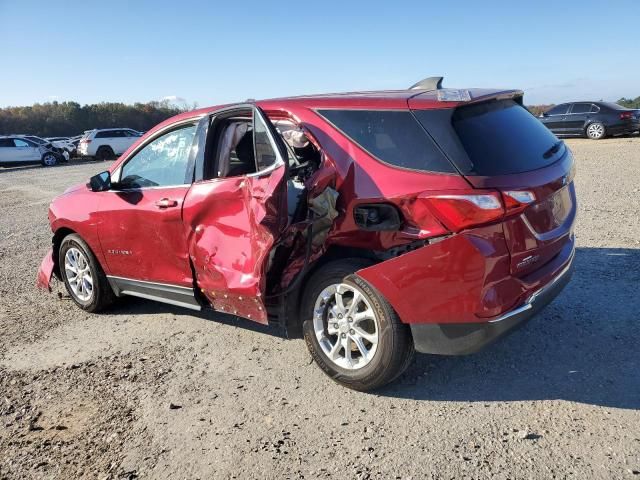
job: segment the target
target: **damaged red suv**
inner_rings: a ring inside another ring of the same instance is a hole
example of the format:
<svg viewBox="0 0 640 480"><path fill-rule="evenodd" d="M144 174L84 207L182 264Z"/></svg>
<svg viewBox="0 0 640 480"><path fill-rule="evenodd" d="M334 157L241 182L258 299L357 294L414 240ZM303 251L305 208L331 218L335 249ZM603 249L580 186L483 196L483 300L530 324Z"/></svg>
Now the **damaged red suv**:
<svg viewBox="0 0 640 480"><path fill-rule="evenodd" d="M54 244L42 263L37 283L48 288L53 274L63 281L75 304L92 313L103 309L123 295L132 295L198 310L209 309L237 315L260 323L278 325L290 336L303 336L316 364L337 382L360 391L380 387L400 375L417 352L451 355L473 353L532 317L561 291L571 277L574 248L573 226L576 213L573 158L569 149L523 107L521 90L443 89L440 77L426 79L406 90L293 97L202 109L173 117L151 130L118 159L110 168L53 200L49 212Z"/></svg>

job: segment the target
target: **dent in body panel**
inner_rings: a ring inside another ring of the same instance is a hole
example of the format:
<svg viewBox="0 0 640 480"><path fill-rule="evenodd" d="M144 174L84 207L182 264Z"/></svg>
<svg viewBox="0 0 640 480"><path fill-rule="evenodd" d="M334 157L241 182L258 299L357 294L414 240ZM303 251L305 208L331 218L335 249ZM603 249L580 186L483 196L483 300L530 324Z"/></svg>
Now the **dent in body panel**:
<svg viewBox="0 0 640 480"><path fill-rule="evenodd" d="M264 300L266 260L280 233L282 219L280 207L285 194L283 178L285 168L278 168L270 175L262 177L257 176L224 178L194 184L186 197L183 214L189 252L194 268L196 285L211 303L214 309L235 314L263 323L268 323Z"/></svg>
<svg viewBox="0 0 640 480"><path fill-rule="evenodd" d="M391 304L405 323L450 323L482 321L482 317L491 317L512 306L522 293L523 287L509 277L510 256L505 242L502 225L492 225L464 232L361 270L356 273L373 285Z"/></svg>

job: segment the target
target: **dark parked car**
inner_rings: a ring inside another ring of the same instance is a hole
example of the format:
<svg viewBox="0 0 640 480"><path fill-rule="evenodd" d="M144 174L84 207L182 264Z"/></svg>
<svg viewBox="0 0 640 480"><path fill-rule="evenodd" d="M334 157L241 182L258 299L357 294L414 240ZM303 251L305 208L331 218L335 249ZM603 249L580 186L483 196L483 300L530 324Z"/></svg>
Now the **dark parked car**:
<svg viewBox="0 0 640 480"><path fill-rule="evenodd" d="M640 111L626 108L614 103L606 102L574 102L557 105L540 116L541 122L557 135L564 136L586 136L592 139L600 139L610 135L630 134L640 130Z"/></svg>
<svg viewBox="0 0 640 480"><path fill-rule="evenodd" d="M48 288L53 273L62 280L75 304L94 313L109 306L119 296L132 295L198 310L207 308L286 328L289 335L303 335L317 365L337 382L362 391L393 381L408 366L414 351L450 355L473 353L526 321L551 301L568 282L572 271L576 206L573 157L569 149L523 107L521 90L452 90L440 88L440 77L404 90L284 98L200 109L170 119L144 134L106 171L54 198L48 214L54 240L38 274L38 284Z"/></svg>

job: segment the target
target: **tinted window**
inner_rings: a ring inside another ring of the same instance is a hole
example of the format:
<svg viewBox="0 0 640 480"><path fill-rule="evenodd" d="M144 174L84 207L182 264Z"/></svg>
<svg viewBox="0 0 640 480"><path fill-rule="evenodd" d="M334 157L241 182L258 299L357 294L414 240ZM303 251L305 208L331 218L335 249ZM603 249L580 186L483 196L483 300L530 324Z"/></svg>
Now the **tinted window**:
<svg viewBox="0 0 640 480"><path fill-rule="evenodd" d="M442 138L446 149L459 170L465 174L482 176L513 174L542 168L558 160L565 153L565 148L551 132L522 106L513 100L499 100L464 106L456 109L451 113L450 124L453 128L448 130L442 129L436 133L436 138ZM428 130L433 121L428 110L416 111L417 117ZM443 119L439 117L439 124L442 125Z"/></svg>
<svg viewBox="0 0 640 480"><path fill-rule="evenodd" d="M593 105L592 103L590 110L591 113L597 113L601 110L600 109L597 105Z"/></svg>
<svg viewBox="0 0 640 480"><path fill-rule="evenodd" d="M12 139L0 138L0 147L14 147L14 144Z"/></svg>
<svg viewBox="0 0 640 480"><path fill-rule="evenodd" d="M409 111L377 111L355 110L320 110L319 113L369 153L384 162L396 166L410 169L439 172L454 173L453 167L437 148L435 144Z"/></svg>
<svg viewBox="0 0 640 480"><path fill-rule="evenodd" d="M123 188L136 188L158 186L180 185L191 182L188 164L189 155L195 134L196 125L188 125L160 136L148 144L123 166L119 184Z"/></svg>
<svg viewBox="0 0 640 480"><path fill-rule="evenodd" d="M112 131L100 131L102 132L98 132L95 134L95 138L112 138L116 135L113 134L116 132Z"/></svg>
<svg viewBox="0 0 640 480"><path fill-rule="evenodd" d="M548 115L559 115L566 114L568 110L569 104L562 104L564 105L559 105L552 108L545 113Z"/></svg>
<svg viewBox="0 0 640 480"><path fill-rule="evenodd" d="M587 103L574 103L571 112L572 114L587 113L591 110L591 104Z"/></svg>

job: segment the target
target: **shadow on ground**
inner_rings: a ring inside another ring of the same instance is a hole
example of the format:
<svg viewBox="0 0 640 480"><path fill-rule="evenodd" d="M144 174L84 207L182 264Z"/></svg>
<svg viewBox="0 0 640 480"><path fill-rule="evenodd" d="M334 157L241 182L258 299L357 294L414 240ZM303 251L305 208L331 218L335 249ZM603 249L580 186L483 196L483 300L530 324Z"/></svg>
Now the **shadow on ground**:
<svg viewBox="0 0 640 480"><path fill-rule="evenodd" d="M557 299L523 328L479 353L463 357L449 357L417 355L415 362L399 380L376 393L385 396L436 401L482 402L544 400L558 399L617 408L640 409L640 323L637 316L640 311L640 249L592 248L577 248L575 271L571 282ZM132 298L124 300L111 314L161 313L190 314L187 310ZM193 316L280 337L280 330L236 317L214 312L193 313Z"/></svg>
<svg viewBox="0 0 640 480"><path fill-rule="evenodd" d="M640 249L592 248L578 248L576 254L576 268L572 281L557 299L524 327L480 353L464 357L446 357L418 355L416 361L401 379L378 393L387 396L438 401L481 402L543 400L559 399L609 407L640 409L640 323L637 316L640 311Z"/></svg>

